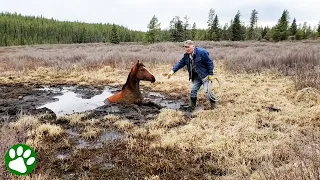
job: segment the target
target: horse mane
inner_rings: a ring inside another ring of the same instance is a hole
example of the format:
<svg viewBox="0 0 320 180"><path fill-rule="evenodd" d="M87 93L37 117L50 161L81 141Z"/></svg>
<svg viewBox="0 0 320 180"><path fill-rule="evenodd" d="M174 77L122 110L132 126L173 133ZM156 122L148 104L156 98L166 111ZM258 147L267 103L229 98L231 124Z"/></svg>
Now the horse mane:
<svg viewBox="0 0 320 180"><path fill-rule="evenodd" d="M123 85L122 90L124 90L127 85L128 85L130 76L132 74L134 67L137 67L137 69L141 66L145 66L140 62L138 60L138 63L135 63L137 64L133 67L131 69L130 73L129 73L125 84Z"/></svg>
<svg viewBox="0 0 320 180"><path fill-rule="evenodd" d="M140 90L140 87L139 82L142 81L149 81L153 84L155 82L155 78L153 74L145 68L145 67L138 59L138 62L134 64L131 68L130 72L128 74L126 81L122 87L120 91L117 92L111 96L106 98L104 101L105 104L114 103L128 103L141 104L143 101L143 96Z"/></svg>
<svg viewBox="0 0 320 180"><path fill-rule="evenodd" d="M131 70L130 73L129 73L125 84L123 85L122 90L126 89L125 88L128 84L131 73Z"/></svg>

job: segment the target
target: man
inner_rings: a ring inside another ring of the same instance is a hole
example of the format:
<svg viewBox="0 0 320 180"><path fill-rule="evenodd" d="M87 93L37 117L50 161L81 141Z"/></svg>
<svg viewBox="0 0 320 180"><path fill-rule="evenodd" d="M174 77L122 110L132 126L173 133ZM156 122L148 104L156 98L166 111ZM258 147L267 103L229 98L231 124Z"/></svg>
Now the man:
<svg viewBox="0 0 320 180"><path fill-rule="evenodd" d="M213 75L214 73L214 61L210 58L209 53L206 49L196 46L192 40L188 40L184 42L184 47L186 52L182 58L172 69L169 73L167 77L170 78L173 74L186 65L189 73L189 78L192 82L192 87L190 93L190 105L188 108L191 112L195 109L197 101L197 94L202 84L203 85L205 93L210 103L212 109L216 108L216 103L214 95L211 92L211 84L214 79Z"/></svg>

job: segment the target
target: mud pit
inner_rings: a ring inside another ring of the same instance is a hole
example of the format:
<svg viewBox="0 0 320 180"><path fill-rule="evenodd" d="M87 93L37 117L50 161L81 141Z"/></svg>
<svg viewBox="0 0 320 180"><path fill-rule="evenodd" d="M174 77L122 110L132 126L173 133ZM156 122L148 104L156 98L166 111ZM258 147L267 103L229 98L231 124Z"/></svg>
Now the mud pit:
<svg viewBox="0 0 320 180"><path fill-rule="evenodd" d="M157 104L147 103L141 106L131 105L104 105L103 100L108 96L121 89L120 88L104 87L67 86L63 85L48 86L34 85L24 85L4 85L0 86L0 123L14 121L19 117L20 113L35 115L46 113L48 114L39 119L43 126L47 122L54 126L57 125L62 128L61 134L57 137L48 136L50 130L45 130L39 135L34 134L28 135L28 139L36 142L37 148L38 165L34 173L41 173L50 172L50 177L59 177L65 179L78 179L82 177L89 177L93 179L97 179L103 177L107 179L116 177L123 179L130 177L142 178L148 175L148 172L144 172L147 167L144 167L147 163L138 160L147 157L156 157L158 151L152 152L150 156L144 154L145 149L152 140L153 136L136 137L136 144L132 148L126 133L121 131L111 123L106 122L105 117L110 114L121 119L129 120L132 124L139 125L143 124L147 121L156 117L159 113L161 108L180 109L184 103L183 101L167 97L161 93L150 92L142 90L146 102L151 101ZM75 124L71 123L65 115L75 114L80 112L87 115L82 116L80 121ZM93 137L87 134L87 132L93 133ZM141 168L137 169L137 164L141 164ZM163 153L168 153L166 149ZM169 159L172 154L168 154ZM176 155L177 151L172 153Z"/></svg>
<svg viewBox="0 0 320 180"><path fill-rule="evenodd" d="M59 85L48 86L17 84L15 85L4 85L0 86L0 122L8 122L16 120L19 115L23 114L36 115L46 113L47 118L54 119L60 116L76 113L88 113L93 118L100 118L106 115L111 114L118 115L133 121L133 123L142 123L156 116L161 108L180 109L185 103L184 101L167 97L163 94L141 90L146 102L154 102L152 103L146 103L140 106L134 105L104 105L103 100L120 89L112 87L71 86Z"/></svg>

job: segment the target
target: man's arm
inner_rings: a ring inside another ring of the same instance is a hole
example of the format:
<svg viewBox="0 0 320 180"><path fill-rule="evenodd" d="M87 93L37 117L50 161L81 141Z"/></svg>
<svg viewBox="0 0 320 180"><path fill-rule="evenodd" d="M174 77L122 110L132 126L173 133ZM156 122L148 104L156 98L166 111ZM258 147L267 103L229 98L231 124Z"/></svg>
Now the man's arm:
<svg viewBox="0 0 320 180"><path fill-rule="evenodd" d="M174 73L180 69L184 66L186 65L184 57L181 58L183 59L180 59L178 63L172 68L172 70Z"/></svg>
<svg viewBox="0 0 320 180"><path fill-rule="evenodd" d="M209 75L213 75L214 73L214 63L210 56L209 57L209 52L204 52L203 54L203 58L206 65L208 65L205 67L207 67L209 71Z"/></svg>

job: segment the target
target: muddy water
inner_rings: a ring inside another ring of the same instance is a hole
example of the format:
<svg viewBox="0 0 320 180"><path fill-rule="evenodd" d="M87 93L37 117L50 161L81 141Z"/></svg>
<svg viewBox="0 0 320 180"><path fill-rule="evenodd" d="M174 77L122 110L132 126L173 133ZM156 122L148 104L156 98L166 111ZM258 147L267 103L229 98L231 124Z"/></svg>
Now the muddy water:
<svg viewBox="0 0 320 180"><path fill-rule="evenodd" d="M60 92L38 90L41 86L37 85L17 84L9 84L7 85L0 85L0 124L4 122L8 122L16 120L21 114L29 114L33 115L41 113L48 113L53 116L50 118L55 118L55 114L49 109L45 108L36 109L36 107L40 105L50 101L55 101L52 97L58 95Z"/></svg>
<svg viewBox="0 0 320 180"><path fill-rule="evenodd" d="M120 117L121 120L128 120L136 125L142 125L150 120L154 119L160 113L161 107L150 104L144 104L139 106L127 105L104 105L103 100L121 89L119 88L106 87L76 86L56 85L55 86L25 85L10 85L0 86L0 126L3 121L14 121L18 118L20 113L32 114L49 113L50 117L41 118L41 121L49 122L61 126L64 131L62 143L47 144L54 148L49 151L39 151L39 157L45 160L39 162L39 166L45 169L52 169L59 174L63 174L64 179L78 179L79 171L83 172L83 168L90 167L89 171L96 172L106 171L115 172L122 171L122 166L118 160L126 159L128 154L121 154L127 151L120 148L125 147L125 142L127 134L113 130L114 128L101 126L101 120L105 120L106 115L114 115ZM93 139L86 139L83 135L83 124L77 125L71 125L61 117L56 117L66 114L76 113L79 112L88 112L81 120L86 126L86 121L94 119L98 120L96 125L98 129L104 131ZM180 106L186 103L181 99L171 98L162 93L151 92L141 89L143 95L146 101L150 101L159 105L163 108L180 109ZM50 165L50 161L55 163Z"/></svg>
<svg viewBox="0 0 320 180"><path fill-rule="evenodd" d="M77 141L75 147L75 148L79 149L88 148L86 149L94 148L92 149L98 148L102 148L104 142L105 143L112 142L112 141L125 138L125 135L119 132L112 130L105 130L99 138L94 141L88 141L82 138L80 138L80 134L77 132L70 129L67 130L67 131L69 138L73 139Z"/></svg>
<svg viewBox="0 0 320 180"><path fill-rule="evenodd" d="M114 90L106 86L101 92L97 94L92 96L84 95L83 92L86 92L90 94L90 91L86 89L80 91L75 88L71 87L63 87L58 89L54 88L43 88L40 90L47 91L52 91L61 94L52 98L58 99L56 101L47 103L43 105L38 107L38 109L43 108L47 108L53 111L57 116L61 116L75 113L80 112L84 112L89 110L93 110L99 107L104 106L103 100L113 94ZM146 102L147 101L151 101L162 106L164 108L179 109L183 102L175 100L169 100L163 95L159 93L153 92L144 92ZM113 106L113 112L118 111L117 107Z"/></svg>
<svg viewBox="0 0 320 180"><path fill-rule="evenodd" d="M112 130L105 130L99 137L92 141L91 140L87 140L81 137L79 133L75 130L69 129L66 130L67 134L67 138L73 141L75 144L74 148L77 149L97 149L102 148L104 144L111 143L116 140L121 140L125 138L126 137L125 134ZM70 151L58 151L56 155L56 158L62 160L70 157L72 153L72 151L68 150Z"/></svg>
<svg viewBox="0 0 320 180"><path fill-rule="evenodd" d="M46 86L38 85L16 84L10 85L0 85L0 123L14 121L22 114L26 114L35 115L41 113L47 113L47 118L54 119L61 115L82 112L89 112L93 118L99 118L109 114L119 115L131 120L140 121L144 121L155 117L159 112L159 108L151 105L144 105L137 107L139 108L129 105L104 105L103 100L121 89L119 88L110 87L74 86L62 85ZM141 91L146 101L150 101L159 105L163 108L176 109L180 109L181 105L185 104L184 100L170 98L164 94L146 91L142 87Z"/></svg>
<svg viewBox="0 0 320 180"><path fill-rule="evenodd" d="M100 106L104 105L103 100L111 95L112 95L111 91L107 88L104 89L102 93L89 98L85 98L80 95L76 93L74 88L63 87L61 91L62 95L56 96L53 98L57 98L57 101L48 103L37 108L43 108L45 107L50 109L58 116L66 115L68 114L72 114L76 112L83 112L88 110L92 110ZM58 91L55 89L46 88L43 90L52 91Z"/></svg>

